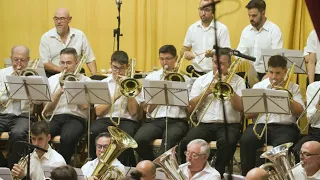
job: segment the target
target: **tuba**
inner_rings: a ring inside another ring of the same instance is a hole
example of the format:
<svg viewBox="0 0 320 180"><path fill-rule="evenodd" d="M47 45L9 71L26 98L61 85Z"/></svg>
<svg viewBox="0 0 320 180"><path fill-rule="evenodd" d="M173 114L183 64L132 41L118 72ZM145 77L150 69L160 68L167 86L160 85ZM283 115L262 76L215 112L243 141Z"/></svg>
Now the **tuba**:
<svg viewBox="0 0 320 180"><path fill-rule="evenodd" d="M22 70L19 72L19 76L37 76L39 75L37 71L36 70L40 62L40 59L38 58L30 62L27 68Z"/></svg>
<svg viewBox="0 0 320 180"><path fill-rule="evenodd" d="M259 157L264 158L265 158L271 161L271 163L266 163L260 166L259 168L261 168L267 171L269 175L268 179L273 180L294 180L294 178L291 170L292 170L293 166L292 159L289 152L289 148L294 144L290 142L291 143L286 143L278 146L264 153Z"/></svg>
<svg viewBox="0 0 320 180"><path fill-rule="evenodd" d="M99 162L91 176L95 176L99 179L103 180L112 179L119 179L123 178L123 176L121 172L117 169L115 167L111 166L112 162L125 150L129 148L134 148L138 147L137 143L136 142L133 138L123 131L118 128L113 126L108 126L108 130L111 135L112 136L111 141L107 148L103 154L102 157ZM115 175L116 177L113 176Z"/></svg>
<svg viewBox="0 0 320 180"><path fill-rule="evenodd" d="M295 63L293 63L291 67L287 72L284 79L280 84L284 84L284 86L275 86L273 81L272 85L271 83L271 87L272 89L281 90L287 91L289 95L289 98L290 102L293 102L293 96L291 92L288 89L289 84L292 77L294 73L295 65ZM268 123L269 117L270 119L270 115L268 112L266 119L265 125L262 130L261 134L258 134L256 130L256 127L258 123L258 119L260 118L260 114L257 118L254 125L253 130L254 134L259 138L257 139L261 139L266 129Z"/></svg>
<svg viewBox="0 0 320 180"><path fill-rule="evenodd" d="M182 172L179 168L176 158L175 151L177 145L175 146L164 153L153 161L155 163L160 166L164 171L167 176L168 179L173 180L187 180L187 178Z"/></svg>

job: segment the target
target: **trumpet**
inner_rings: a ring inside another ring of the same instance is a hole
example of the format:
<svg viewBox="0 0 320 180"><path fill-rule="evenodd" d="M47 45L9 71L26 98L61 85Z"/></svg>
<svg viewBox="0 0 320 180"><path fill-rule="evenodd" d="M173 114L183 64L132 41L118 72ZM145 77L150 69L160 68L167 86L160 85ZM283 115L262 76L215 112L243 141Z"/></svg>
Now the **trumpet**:
<svg viewBox="0 0 320 180"><path fill-rule="evenodd" d="M215 76L216 78L218 74L218 70L214 75L214 78L208 85L203 92L199 100L194 109L190 115L189 119L193 126L197 127L200 123L208 110L214 99L223 100L227 100L227 101L231 99L234 93L234 91L230 84L231 80L236 72L237 69L242 60L238 59L235 59L237 60L233 61L228 70L228 74L226 79L225 82L214 82L216 81ZM212 84L213 84L212 93L213 97L211 99L209 103L204 110L201 117L200 117L196 123L193 119L193 118L195 114L198 110L205 99L204 97L206 92L208 91Z"/></svg>
<svg viewBox="0 0 320 180"><path fill-rule="evenodd" d="M294 73L295 65L295 63L293 63L291 67L287 72L283 81L280 83L278 84L284 84L284 86L278 86L280 85L275 86L273 81L272 85L271 83L271 88L273 88L277 90L284 90L288 92L289 96L290 103L291 102L293 102L293 96L291 92L288 89L289 84L292 77ZM258 119L260 118L260 114L257 118L254 125L253 130L254 134L256 135L258 139L261 139L266 129L270 115L268 112L266 116L266 121L261 133L259 135L256 130L257 123L258 125Z"/></svg>

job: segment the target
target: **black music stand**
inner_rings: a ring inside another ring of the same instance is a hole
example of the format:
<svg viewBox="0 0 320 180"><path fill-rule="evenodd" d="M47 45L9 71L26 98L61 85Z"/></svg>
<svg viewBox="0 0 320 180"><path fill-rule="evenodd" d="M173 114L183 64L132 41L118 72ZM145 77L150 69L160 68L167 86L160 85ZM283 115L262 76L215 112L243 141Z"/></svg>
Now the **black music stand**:
<svg viewBox="0 0 320 180"><path fill-rule="evenodd" d="M166 107L166 137L164 147L165 145L165 152L167 149L167 140L168 136L167 132L168 120L168 110L169 106L174 106L187 107L189 104L189 99L188 90L186 82L167 81L155 80L154 81L144 80L143 85L143 87L145 103L149 105L165 105Z"/></svg>
<svg viewBox="0 0 320 180"><path fill-rule="evenodd" d="M64 86L64 88L68 104L89 104L90 106L93 104L111 104L111 97L109 89L108 84L107 82L95 81L87 81L83 82L77 81L65 81ZM87 161L90 160L90 128L91 116L90 109L89 107L88 132L88 143L87 148L88 146L88 153L87 151L88 156Z"/></svg>

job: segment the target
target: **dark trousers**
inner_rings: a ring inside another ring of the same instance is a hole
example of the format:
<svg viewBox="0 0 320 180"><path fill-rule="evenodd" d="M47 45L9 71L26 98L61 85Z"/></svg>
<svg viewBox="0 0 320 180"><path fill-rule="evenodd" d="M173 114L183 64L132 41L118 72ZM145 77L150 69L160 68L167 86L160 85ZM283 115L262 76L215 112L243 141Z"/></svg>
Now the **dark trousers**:
<svg viewBox="0 0 320 180"><path fill-rule="evenodd" d="M58 151L64 158L67 164L70 164L71 158L77 145L79 140L83 135L85 131L86 124L84 119L80 117L74 115L66 114L61 114L57 115L54 115L52 120L50 122L50 130L51 136L52 138L59 135L61 136L60 143Z"/></svg>
<svg viewBox="0 0 320 180"><path fill-rule="evenodd" d="M14 145L16 141L28 141L29 120L28 116L23 114L18 116L17 116L13 114L0 114L0 132L4 132L8 131L9 136L8 147L8 168L12 168L14 164L18 162L21 156L16 152L12 152L13 148Z"/></svg>
<svg viewBox="0 0 320 180"><path fill-rule="evenodd" d="M256 163L256 150L264 145L265 141L265 135L259 140L253 131L253 126L252 124L247 127L240 140L240 155L241 161L242 175L246 176L248 171L255 167ZM295 124L290 125L274 124L268 124L267 131L267 144L274 147L288 142L296 142L299 136L299 131ZM256 128L257 133L260 134L262 131L264 124L258 124Z"/></svg>
<svg viewBox="0 0 320 180"><path fill-rule="evenodd" d="M94 121L91 126L91 131L90 142L91 140L90 147L90 155L92 159L96 158L96 154L95 139L100 133L104 132L108 132L108 128L109 126L113 126L115 125L111 122L110 118L102 118ZM129 119L121 118L120 121L119 128L125 132L133 138L139 126L137 122ZM118 158L120 162L126 166L135 166L136 164L135 159L134 152L132 148L130 148L123 151ZM117 117L112 120L117 121Z"/></svg>
<svg viewBox="0 0 320 180"><path fill-rule="evenodd" d="M185 163L186 159L184 152L188 149L187 148L188 143L195 139L202 139L208 142L213 141L217 141L217 150L215 167L222 177L225 170L225 168L228 163L233 157L234 153L236 149L236 145L240 137L241 133L240 134L241 125L238 123L232 123L228 124L228 140L226 143L225 132L225 125L222 123L200 123L199 126L192 128L182 140L180 144L180 153L181 161Z"/></svg>
<svg viewBox="0 0 320 180"><path fill-rule="evenodd" d="M293 148L294 149L292 149L295 155L296 161L300 162L299 161L300 158L298 154L301 148L301 147L305 142L310 141L316 141L320 142L320 129L318 128L313 128L310 126L309 125L308 135L303 137L303 138L298 141Z"/></svg>
<svg viewBox="0 0 320 180"><path fill-rule="evenodd" d="M155 158L153 151L152 142L156 139L162 139L162 143L158 152L157 157L165 152L166 129L166 122L165 118L157 118L153 120L147 120L139 129L134 138L138 144L138 148L136 148L136 151L140 157L144 160L154 160ZM167 131L167 150L173 147L178 144L183 137L184 137L188 130L188 124L186 119L182 119L168 118Z"/></svg>

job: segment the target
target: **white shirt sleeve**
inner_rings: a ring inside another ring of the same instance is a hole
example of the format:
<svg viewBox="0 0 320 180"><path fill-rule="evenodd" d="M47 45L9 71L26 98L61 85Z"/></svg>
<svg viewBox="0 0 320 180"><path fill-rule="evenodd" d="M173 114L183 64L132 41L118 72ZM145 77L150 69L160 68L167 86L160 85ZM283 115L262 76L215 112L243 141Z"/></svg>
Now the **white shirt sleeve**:
<svg viewBox="0 0 320 180"><path fill-rule="evenodd" d="M238 50L242 53L245 54L249 54L248 47L245 43L245 41L244 34L246 29L245 28L242 32L239 43L237 49Z"/></svg>
<svg viewBox="0 0 320 180"><path fill-rule="evenodd" d="M192 47L192 37L191 39L192 33L192 31L193 29L191 25L188 29L188 30L185 37L183 45L186 47Z"/></svg>
<svg viewBox="0 0 320 180"><path fill-rule="evenodd" d="M47 63L47 62L51 61L50 48L50 47L46 39L46 35L45 34L41 37L39 49L40 59L43 63Z"/></svg>
<svg viewBox="0 0 320 180"><path fill-rule="evenodd" d="M320 117L320 111L317 111L316 106L319 100L319 91L316 97L315 94L319 88L318 84L320 83L316 82L311 84L307 87L306 98L307 96L307 104L312 103L309 106L307 110L307 117L310 122L312 116L314 116L313 119L319 119ZM312 102L311 101L314 96L315 96Z"/></svg>
<svg viewBox="0 0 320 180"><path fill-rule="evenodd" d="M304 56L308 55L310 53L316 53L317 43L318 40L314 29L313 31L311 31L307 39L307 44L305 48L304 49Z"/></svg>
<svg viewBox="0 0 320 180"><path fill-rule="evenodd" d="M281 28L274 28L272 32L271 31L272 37L271 48L274 49L281 49L283 46L282 33L280 29Z"/></svg>
<svg viewBox="0 0 320 180"><path fill-rule="evenodd" d="M87 55L86 63L89 63L95 60L95 55L94 57L93 51L85 34L83 32L82 35L83 36L82 39L83 40L82 45L82 52L80 53L85 54Z"/></svg>
<svg viewBox="0 0 320 180"><path fill-rule="evenodd" d="M230 40L228 28L224 27L222 31L221 30L219 36L218 34L218 38L219 42L218 43L220 47L229 47L229 48L231 47L230 42Z"/></svg>

